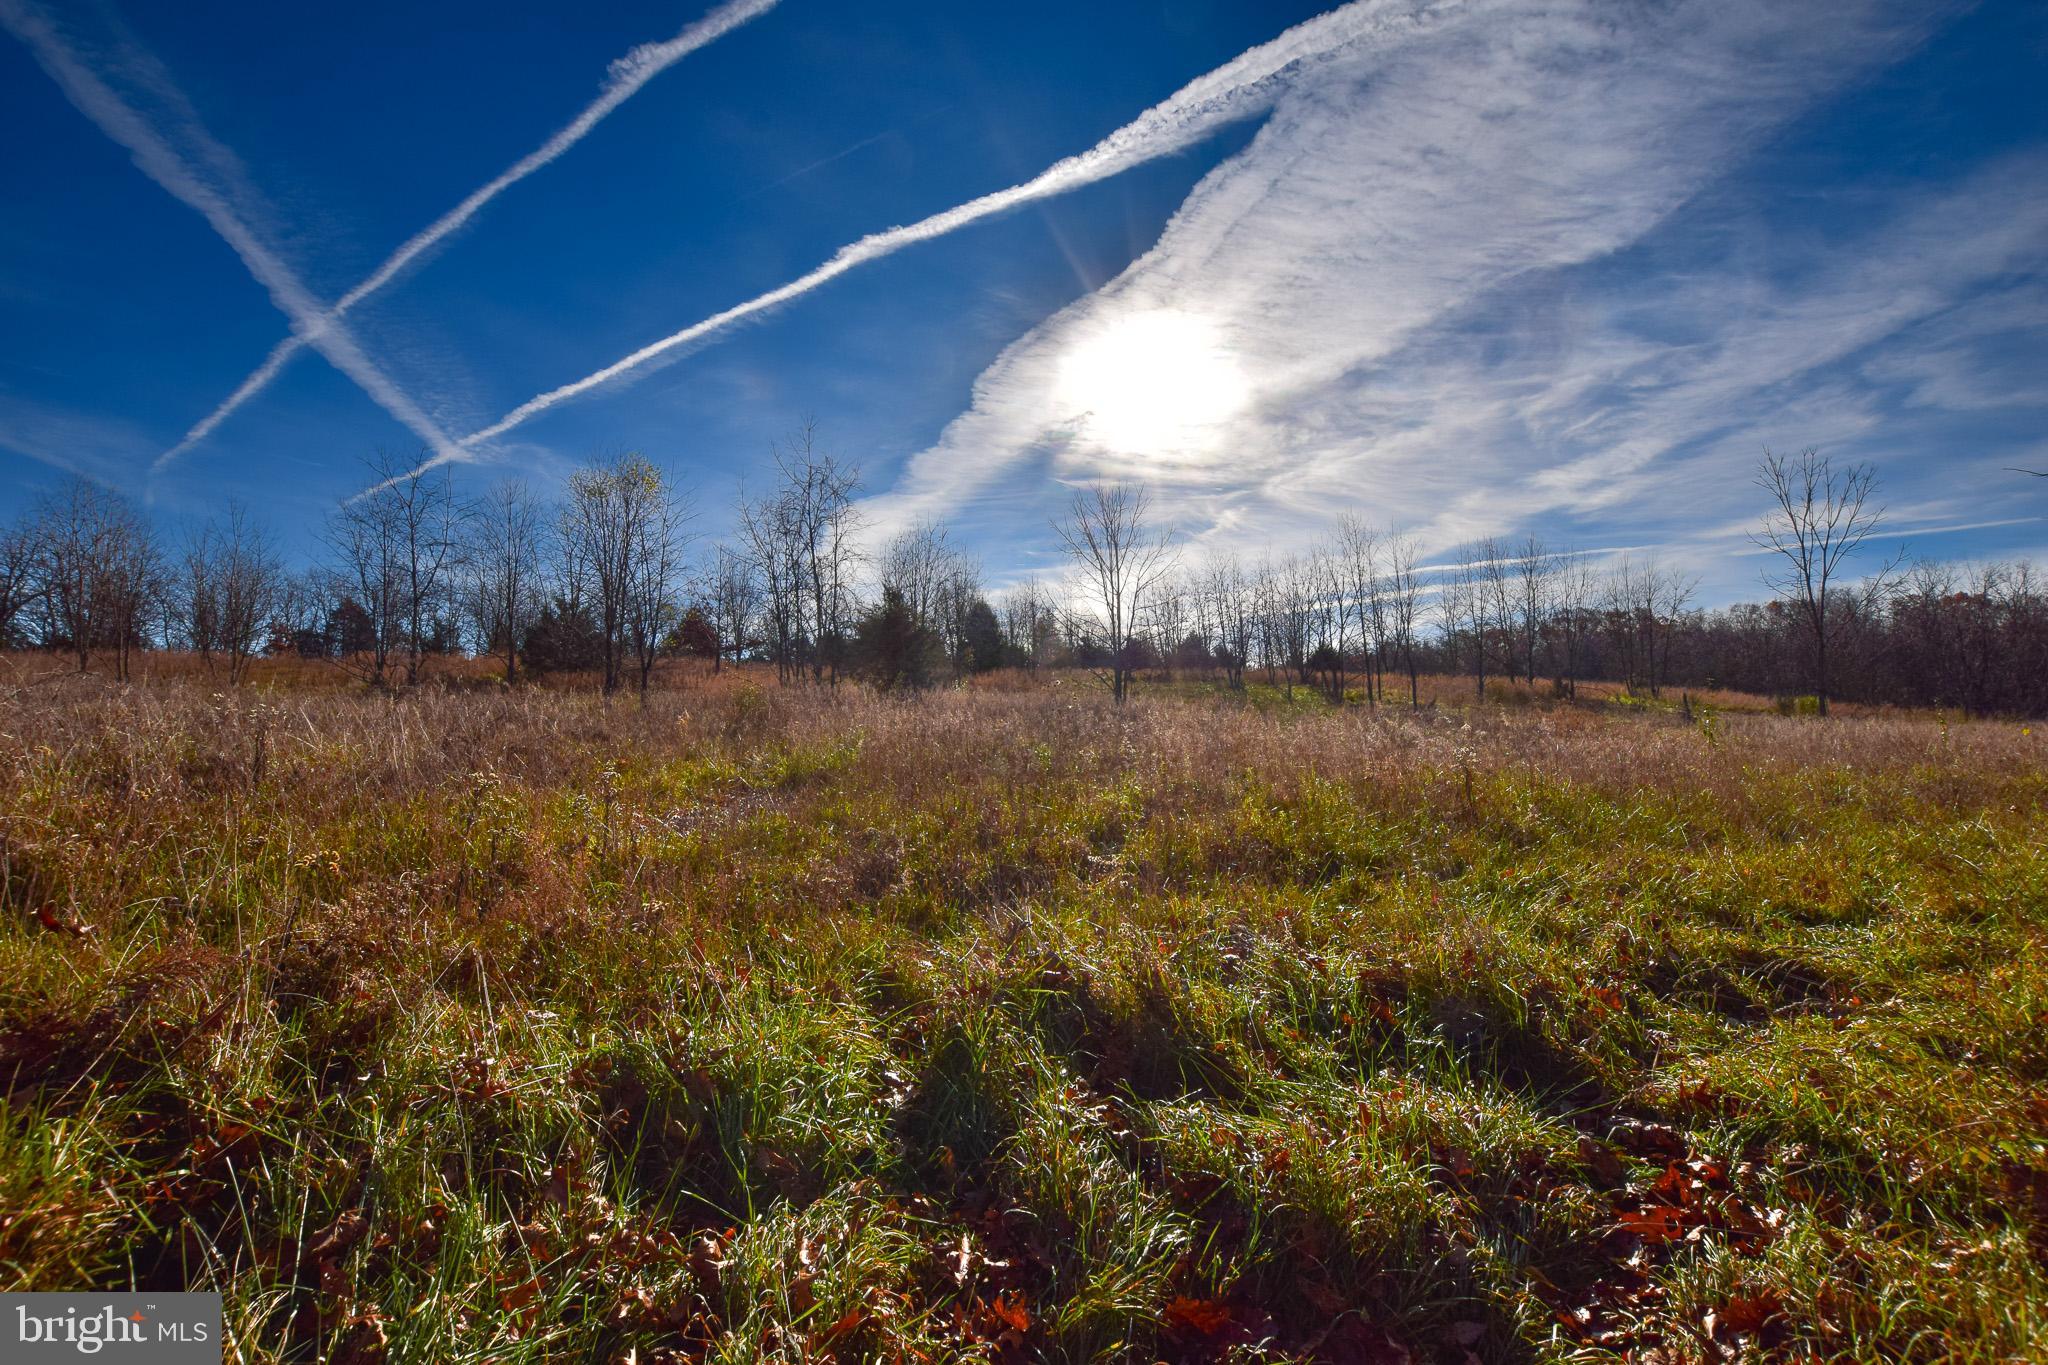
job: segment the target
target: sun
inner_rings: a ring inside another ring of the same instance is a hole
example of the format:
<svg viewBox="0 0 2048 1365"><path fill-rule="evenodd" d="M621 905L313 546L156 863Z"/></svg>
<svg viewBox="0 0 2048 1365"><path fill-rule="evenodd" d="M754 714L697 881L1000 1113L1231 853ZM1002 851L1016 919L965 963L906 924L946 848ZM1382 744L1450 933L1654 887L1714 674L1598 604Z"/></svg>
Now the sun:
<svg viewBox="0 0 2048 1365"><path fill-rule="evenodd" d="M1217 327L1204 317L1177 310L1163 309L1127 314L1093 326L1059 361L1056 400L1091 442L1121 453L1146 455L1161 460L1200 460L1215 452L1222 422L1244 406L1249 392L1245 377Z"/></svg>

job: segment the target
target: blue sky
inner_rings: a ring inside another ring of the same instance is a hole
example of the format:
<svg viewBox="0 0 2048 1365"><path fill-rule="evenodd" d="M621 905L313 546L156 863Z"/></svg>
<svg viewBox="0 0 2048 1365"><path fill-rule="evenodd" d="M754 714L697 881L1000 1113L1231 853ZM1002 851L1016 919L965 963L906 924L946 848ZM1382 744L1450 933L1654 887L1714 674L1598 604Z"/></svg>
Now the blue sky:
<svg viewBox="0 0 2048 1365"><path fill-rule="evenodd" d="M876 534L924 517L947 520L997 581L1051 564L1048 522L1076 480L1142 478L1194 550L1289 553L1346 510L1414 531L1430 546L1535 530L1556 546L1638 548L1700 572L1708 601L1758 595L1743 530L1761 508L1747 475L1764 445L1873 460L1914 554L2044 556L2048 484L2004 472L2048 456L2048 6L2008 4L1371 0L1352 5L1176 0L998 6L810 0L563 5L0 4L0 513L74 469L136 494L173 524L242 497L304 551L325 509L362 486L366 456L442 454L471 489L514 474L546 488L587 454L639 448L699 491L703 532L718 534L737 485L807 413L827 445L863 466ZM466 197L545 144L621 78L620 58L695 31L605 116L322 327L322 313ZM1037 187L855 257L843 273L475 440L509 414L686 328L801 278L852 242L1023 185ZM291 310L319 336L195 443L163 460L289 336Z"/></svg>

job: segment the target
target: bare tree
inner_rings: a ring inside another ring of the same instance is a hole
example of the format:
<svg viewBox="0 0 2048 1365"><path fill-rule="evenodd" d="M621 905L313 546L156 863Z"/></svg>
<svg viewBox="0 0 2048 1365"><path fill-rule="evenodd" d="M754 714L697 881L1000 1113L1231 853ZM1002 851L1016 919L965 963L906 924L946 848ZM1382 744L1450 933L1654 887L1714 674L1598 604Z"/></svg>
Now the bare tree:
<svg viewBox="0 0 2048 1365"><path fill-rule="evenodd" d="M1203 633L1210 643L1212 655L1223 667L1228 685L1234 690L1243 691L1245 671L1257 642L1257 604L1252 580L1235 557L1220 557L1212 560L1197 580L1195 590Z"/></svg>
<svg viewBox="0 0 2048 1365"><path fill-rule="evenodd" d="M1515 563L1513 553L1497 538L1489 537L1478 543L1476 565L1478 596L1481 603L1478 647L1483 654L1487 644L1496 639L1500 642L1506 676L1511 682L1516 673L1514 654L1517 631Z"/></svg>
<svg viewBox="0 0 2048 1365"><path fill-rule="evenodd" d="M781 682L802 675L807 664L813 681L838 678L840 657L853 618L857 517L852 498L859 485L858 470L817 448L815 424L807 421L789 443L771 448L776 485L760 499L748 499L743 488L738 510L741 536L764 587L770 642Z"/></svg>
<svg viewBox="0 0 2048 1365"><path fill-rule="evenodd" d="M1667 672L1671 643L1698 583L1697 577L1663 567L1654 555L1639 561L1627 556L1619 560L1608 577L1602 593L1604 613L1624 681L1631 689L1640 688L1657 698Z"/></svg>
<svg viewBox="0 0 2048 1365"><path fill-rule="evenodd" d="M896 592L915 629L931 632L958 674L967 664L970 651L964 634L969 613L983 591L980 561L953 545L944 526L926 521L895 535L883 550L879 566L880 587Z"/></svg>
<svg viewBox="0 0 2048 1365"><path fill-rule="evenodd" d="M445 471L424 471L384 454L370 463L371 488L344 501L330 518L326 536L348 594L369 617L367 677L382 686L393 654L403 651L406 682L418 682L426 653L440 631L430 636L429 627L448 602L464 547L464 508L457 503Z"/></svg>
<svg viewBox="0 0 2048 1365"><path fill-rule="evenodd" d="M1598 575L1584 556L1566 553L1556 559L1558 565L1551 596L1551 615L1557 646L1553 658L1558 667L1559 690L1565 696L1576 697L1576 682L1583 659L1586 636L1591 625L1590 616L1598 585Z"/></svg>
<svg viewBox="0 0 2048 1365"><path fill-rule="evenodd" d="M183 556L181 590L176 605L184 635L210 671L216 654L224 658L230 687L241 685L249 663L268 641L273 614L278 609L284 571L267 529L253 520L239 502L230 501L224 520L207 522L189 537Z"/></svg>
<svg viewBox="0 0 2048 1365"><path fill-rule="evenodd" d="M1340 582L1345 601L1356 624L1356 633L1367 675L1366 694L1370 705L1377 705L1382 685L1385 653L1391 624L1383 572L1384 537L1381 532L1356 515L1346 515L1338 522L1336 552L1341 567Z"/></svg>
<svg viewBox="0 0 2048 1365"><path fill-rule="evenodd" d="M642 455L628 453L590 464L570 477L559 521L566 574L580 583L579 592L591 604L602 645L602 689L608 697L622 684L628 653L634 658L639 689L644 696L663 635L674 613L672 598L679 572L687 510L675 496L661 471Z"/></svg>
<svg viewBox="0 0 2048 1365"><path fill-rule="evenodd" d="M1416 649L1421 605L1421 586L1415 541L1407 534L1395 534L1387 541L1388 561L1387 592L1389 625L1392 638L1401 650L1403 664L1409 680L1411 708L1419 708L1419 681Z"/></svg>
<svg viewBox="0 0 2048 1365"><path fill-rule="evenodd" d="M37 574L39 541L35 526L26 516L0 532L0 648L6 648L16 637L16 624L40 598L41 589Z"/></svg>
<svg viewBox="0 0 2048 1365"><path fill-rule="evenodd" d="M82 478L73 478L55 493L43 498L36 513L37 576L54 638L62 640L75 657L80 673L87 671L95 648L114 650L116 678L127 680L132 651L140 642L139 633L151 602L161 591L161 561L154 534L124 498Z"/></svg>
<svg viewBox="0 0 2048 1365"><path fill-rule="evenodd" d="M1559 567L1557 559L1548 552L1539 538L1532 533L1525 540L1514 559L1514 613L1520 657L1525 679L1533 687L1536 681L1538 648L1551 607L1551 600Z"/></svg>
<svg viewBox="0 0 2048 1365"><path fill-rule="evenodd" d="M747 555L721 544L715 551L704 591L713 625L719 636L720 656L729 653L735 666L740 662L761 608L761 583L753 562ZM719 666L715 659L714 670Z"/></svg>
<svg viewBox="0 0 2048 1365"><path fill-rule="evenodd" d="M520 640L539 613L543 600L542 569L545 517L543 506L524 483L515 480L499 484L475 505L469 523L470 612L480 652L502 654L506 684L516 681Z"/></svg>
<svg viewBox="0 0 2048 1365"><path fill-rule="evenodd" d="M1035 576L1024 579L1001 594L1001 613L1007 648L1014 657L1023 661L1026 668L1034 673L1046 659L1056 637L1057 617L1043 584Z"/></svg>
<svg viewBox="0 0 2048 1365"><path fill-rule="evenodd" d="M648 691L652 669L664 639L681 619L676 599L683 570L683 557L691 537L687 528L694 516L689 498L677 490L653 466L647 466L636 486L627 491L629 528L624 623L637 668L638 687L643 699Z"/></svg>
<svg viewBox="0 0 2048 1365"><path fill-rule="evenodd" d="M1096 487L1075 493L1066 519L1054 527L1082 575L1105 628L1111 664L1112 695L1119 705L1126 700L1132 659L1131 638L1151 593L1173 566L1175 555L1171 533L1149 525L1149 497L1141 487L1121 484Z"/></svg>
<svg viewBox="0 0 2048 1365"><path fill-rule="evenodd" d="M1877 476L1869 463L1838 467L1811 446L1793 460L1765 452L1755 480L1770 496L1774 505L1752 540L1783 559L1783 568L1762 574L1767 588L1792 603L1801 616L1810 639L1814 680L1820 715L1827 715L1829 696L1829 656L1837 618L1832 597L1845 559L1881 528L1884 508L1873 504ZM1892 564L1866 583L1866 592L1876 594Z"/></svg>
<svg viewBox="0 0 2048 1365"><path fill-rule="evenodd" d="M1488 561L1492 555L1490 541L1466 546L1461 552L1458 561L1442 585L1438 600L1438 609L1447 647L1455 654L1461 639L1470 647L1476 698L1484 700L1487 660L1486 636L1493 617L1489 602Z"/></svg>

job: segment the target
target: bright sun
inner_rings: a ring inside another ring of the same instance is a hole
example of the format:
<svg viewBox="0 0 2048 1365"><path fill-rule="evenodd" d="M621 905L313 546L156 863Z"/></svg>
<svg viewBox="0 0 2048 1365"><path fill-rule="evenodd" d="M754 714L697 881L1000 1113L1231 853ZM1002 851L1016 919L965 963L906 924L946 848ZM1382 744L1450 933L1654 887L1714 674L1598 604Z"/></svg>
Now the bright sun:
<svg viewBox="0 0 2048 1365"><path fill-rule="evenodd" d="M1214 324L1198 316L1174 310L1158 310L1125 315L1096 327L1066 353L1059 365L1056 396L1063 410L1081 417L1084 432L1097 443L1114 450L1164 459L1200 459L1212 452L1220 422L1242 407L1249 393L1245 378Z"/></svg>

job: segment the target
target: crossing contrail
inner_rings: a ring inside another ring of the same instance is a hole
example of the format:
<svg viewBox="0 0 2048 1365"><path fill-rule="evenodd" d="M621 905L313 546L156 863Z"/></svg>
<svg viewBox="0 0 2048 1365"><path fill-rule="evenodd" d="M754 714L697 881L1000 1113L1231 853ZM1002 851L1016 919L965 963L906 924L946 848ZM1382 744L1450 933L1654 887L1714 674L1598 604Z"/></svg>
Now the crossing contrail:
<svg viewBox="0 0 2048 1365"><path fill-rule="evenodd" d="M0 23L26 45L72 104L109 138L129 151L137 168L174 197L200 214L241 260L307 345L312 345L371 398L425 442L437 461L461 457L462 452L452 439L364 354L348 331L325 317L318 301L248 225L235 201L249 198L233 155L200 126L166 77L146 58L130 74L136 82L173 101L190 155L180 152L156 127L84 62L47 17L18 0L0 0Z"/></svg>
<svg viewBox="0 0 2048 1365"><path fill-rule="evenodd" d="M860 265L1034 201L1062 194L1188 147L1224 126L1267 110L1296 69L1365 39L1395 37L1459 3L1455 0L1419 6L1372 0L1358 0L1301 24L1198 79L1085 152L1061 160L1030 181L983 196L910 225L896 227L861 238L806 275L649 344L586 377L534 397L461 441L465 449L508 431L555 406L629 374L677 348L700 341L813 290ZM460 457L437 453L429 465Z"/></svg>
<svg viewBox="0 0 2048 1365"><path fill-rule="evenodd" d="M418 257L458 230L500 193L563 155L606 117L649 82L684 57L773 8L780 0L729 0L664 42L642 44L611 64L609 77L597 98L544 143L472 193L436 221L406 241L374 271L337 300L322 316L329 325L390 282ZM216 408L188 431L184 439L155 459L152 470L157 472L209 435L237 409L264 389L310 339L296 330L277 344L263 362Z"/></svg>

